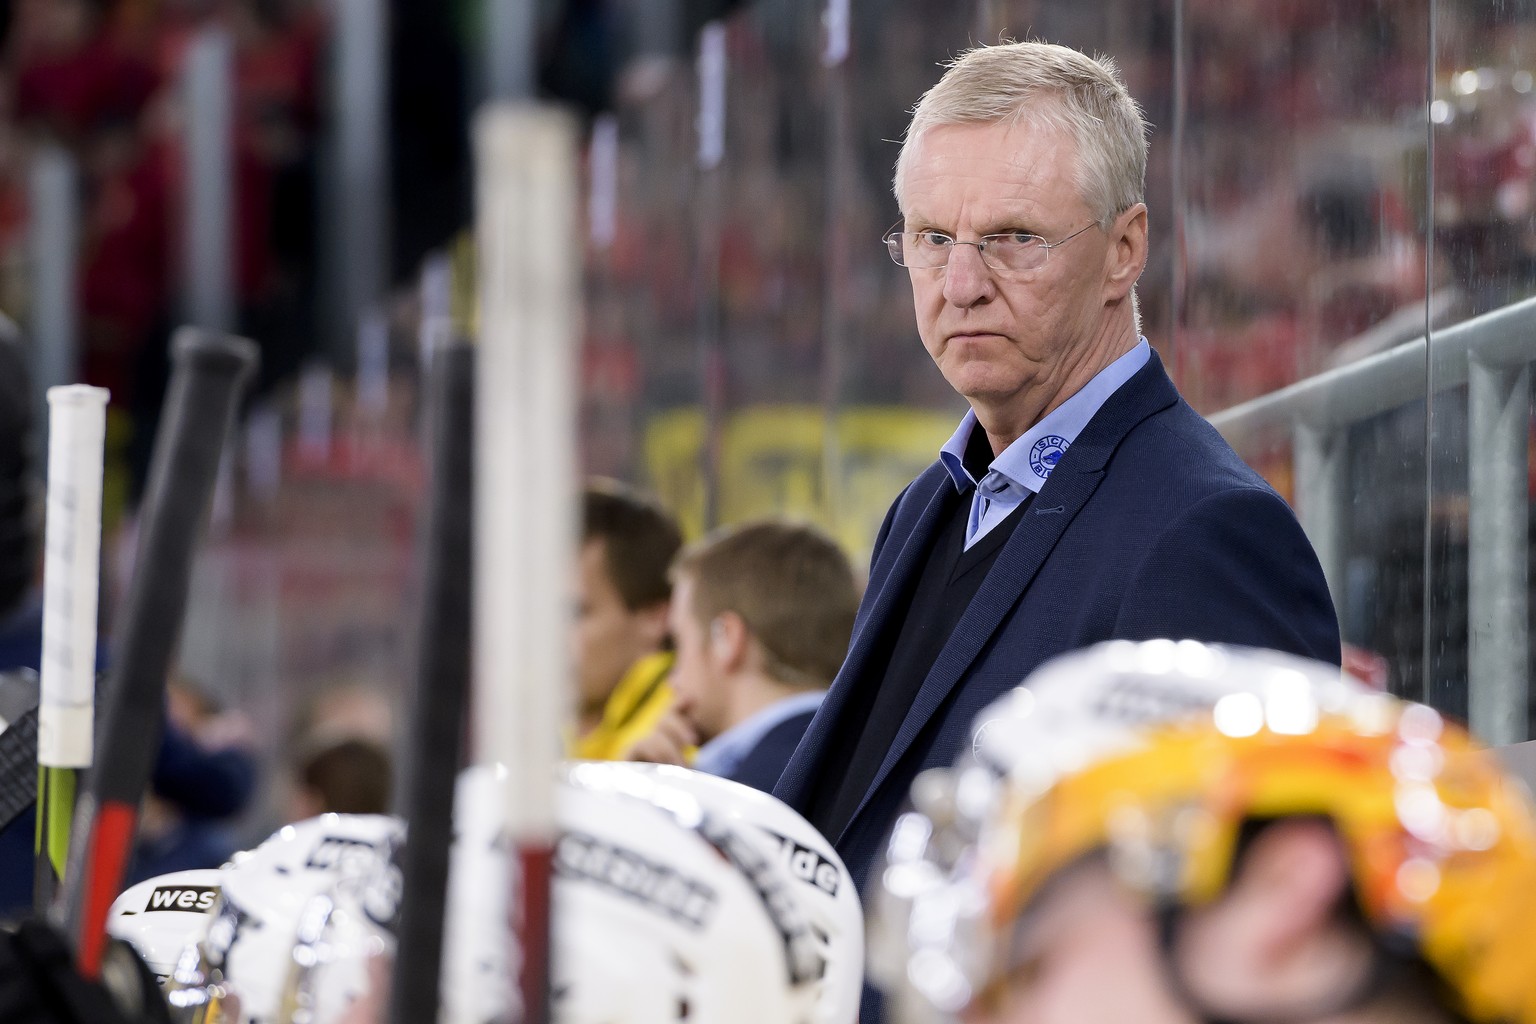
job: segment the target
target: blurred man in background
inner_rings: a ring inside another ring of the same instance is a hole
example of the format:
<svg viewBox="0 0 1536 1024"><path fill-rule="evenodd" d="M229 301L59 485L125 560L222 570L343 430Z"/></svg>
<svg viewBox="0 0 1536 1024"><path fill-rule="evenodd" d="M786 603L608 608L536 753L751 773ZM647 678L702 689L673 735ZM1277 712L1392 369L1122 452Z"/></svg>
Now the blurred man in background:
<svg viewBox="0 0 1536 1024"><path fill-rule="evenodd" d="M837 543L812 526L765 521L720 531L684 551L674 565L670 622L677 655L670 682L677 695L676 709L702 744L691 767L770 792L806 729L845 654L858 602L858 588L851 565Z"/></svg>
<svg viewBox="0 0 1536 1024"><path fill-rule="evenodd" d="M577 758L604 760L626 759L635 742L650 733L674 699L666 678L672 663L666 622L671 589L666 571L681 545L681 533L675 521L657 502L614 481L592 481L582 494L582 530L576 570L576 619L572 633L572 655L577 677L577 735L570 752Z"/></svg>
<svg viewBox="0 0 1536 1024"><path fill-rule="evenodd" d="M391 761L388 749L366 737L350 736L316 744L300 756L296 772L295 786L288 817L295 822L326 813L359 814L387 814L390 809L391 779Z"/></svg>

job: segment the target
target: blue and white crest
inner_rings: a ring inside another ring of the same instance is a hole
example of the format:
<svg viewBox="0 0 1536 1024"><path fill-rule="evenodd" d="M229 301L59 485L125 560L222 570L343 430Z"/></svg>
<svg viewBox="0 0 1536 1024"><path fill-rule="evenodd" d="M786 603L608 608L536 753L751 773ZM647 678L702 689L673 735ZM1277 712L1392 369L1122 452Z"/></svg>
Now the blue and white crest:
<svg viewBox="0 0 1536 1024"><path fill-rule="evenodd" d="M1030 453L1030 465L1035 474L1042 479L1048 478L1069 446L1069 441L1060 435L1045 435L1035 442Z"/></svg>

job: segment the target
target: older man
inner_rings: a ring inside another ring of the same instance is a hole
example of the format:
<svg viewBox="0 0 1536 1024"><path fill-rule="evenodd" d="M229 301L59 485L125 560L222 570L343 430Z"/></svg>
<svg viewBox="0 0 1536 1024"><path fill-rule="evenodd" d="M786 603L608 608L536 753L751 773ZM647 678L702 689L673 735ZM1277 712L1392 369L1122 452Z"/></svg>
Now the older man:
<svg viewBox="0 0 1536 1024"><path fill-rule="evenodd" d="M895 192L904 219L884 238L893 259L909 271L922 343L947 381L972 407L935 462L895 500L879 535L848 658L775 791L832 839L862 888L877 847L919 770L952 761L978 711L1052 655L1110 638L1190 638L1273 648L1338 662L1339 630L1320 566L1290 509L1180 397L1139 329L1134 289L1147 257L1146 125L1111 63L1047 43L1016 43L974 49L958 59L915 109L896 169Z"/></svg>

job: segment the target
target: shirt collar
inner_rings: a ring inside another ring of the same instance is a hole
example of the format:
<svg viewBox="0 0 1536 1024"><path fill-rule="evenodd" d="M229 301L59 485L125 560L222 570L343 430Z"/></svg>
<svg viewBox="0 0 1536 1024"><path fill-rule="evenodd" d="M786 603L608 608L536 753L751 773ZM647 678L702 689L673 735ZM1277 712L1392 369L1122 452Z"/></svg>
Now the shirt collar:
<svg viewBox="0 0 1536 1024"><path fill-rule="evenodd" d="M1103 369L1079 390L1013 442L992 461L989 474L996 473L1014 484L1037 494L1063 454L1111 395L1147 363L1150 357L1150 346L1144 337L1135 346ZM963 494L979 483L964 466L964 453L972 432L978 425L974 410L969 410L956 430L941 448L940 459L958 492Z"/></svg>
<svg viewBox="0 0 1536 1024"><path fill-rule="evenodd" d="M772 704L721 733L700 747L691 767L709 774L724 775L731 773L769 731L783 722L806 711L817 709L827 691L816 690L797 693Z"/></svg>

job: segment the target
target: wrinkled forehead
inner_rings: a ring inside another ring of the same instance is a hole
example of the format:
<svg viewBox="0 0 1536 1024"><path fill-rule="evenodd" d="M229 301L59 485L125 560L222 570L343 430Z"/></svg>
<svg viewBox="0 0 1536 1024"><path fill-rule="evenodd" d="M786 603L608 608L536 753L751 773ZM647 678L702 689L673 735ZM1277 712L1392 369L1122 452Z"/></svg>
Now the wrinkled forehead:
<svg viewBox="0 0 1536 1024"><path fill-rule="evenodd" d="M1001 199L1013 191L1027 196L1077 189L1078 149L1074 136L1065 128L1046 120L1009 119L1000 121L932 125L907 141L902 153L897 182L897 201L903 213L909 215L928 201L970 188Z"/></svg>

